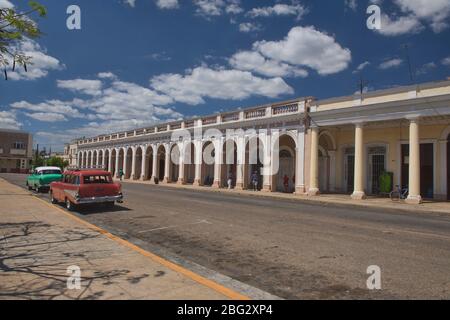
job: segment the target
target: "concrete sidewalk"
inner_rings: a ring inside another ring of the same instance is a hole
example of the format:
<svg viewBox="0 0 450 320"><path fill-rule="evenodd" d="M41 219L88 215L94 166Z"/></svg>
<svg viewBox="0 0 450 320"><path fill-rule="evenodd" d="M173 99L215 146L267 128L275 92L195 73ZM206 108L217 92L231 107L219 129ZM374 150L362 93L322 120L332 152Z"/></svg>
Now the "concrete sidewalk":
<svg viewBox="0 0 450 320"><path fill-rule="evenodd" d="M245 299L246 297L223 286L150 253L108 233L61 209L33 196L24 190L0 179L0 299L185 299L189 300L204 299ZM69 290L67 286L68 275L67 268L71 266L79 266L81 273L81 289Z"/></svg>
<svg viewBox="0 0 450 320"><path fill-rule="evenodd" d="M433 201L425 200L423 204L417 205L406 204L403 200L399 201L393 201L389 198L372 197L370 196L363 200L353 200L349 195L339 194L326 194L312 197L305 195L290 194L277 192L258 192L247 190L238 190L232 189L207 187L188 185L182 185L175 183L161 183L160 185L166 187L179 188L189 190L196 190L208 192L216 192L230 194L238 194L250 196L276 198L302 202L308 204L319 204L328 206L363 208L375 210L382 210L386 212L393 212L416 213L443 215L450 215L450 202L440 201ZM124 180L123 183L155 184L148 181L132 180Z"/></svg>

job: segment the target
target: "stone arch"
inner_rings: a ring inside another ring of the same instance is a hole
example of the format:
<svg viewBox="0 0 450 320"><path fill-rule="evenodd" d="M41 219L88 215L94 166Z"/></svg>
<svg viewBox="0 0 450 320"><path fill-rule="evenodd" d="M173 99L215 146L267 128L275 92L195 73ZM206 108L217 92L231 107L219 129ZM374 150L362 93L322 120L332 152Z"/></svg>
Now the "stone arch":
<svg viewBox="0 0 450 320"><path fill-rule="evenodd" d="M133 147L127 147L125 152L126 161L124 161L124 178L126 179L130 179L131 177L132 167L133 151Z"/></svg>
<svg viewBox="0 0 450 320"><path fill-rule="evenodd" d="M216 151L214 142L210 140L207 140L202 143L202 171L201 169L202 175L201 179L204 186L212 186L214 182L215 178L215 155Z"/></svg>
<svg viewBox="0 0 450 320"><path fill-rule="evenodd" d="M142 146L137 146L136 148L135 146L134 155L135 159L134 164L134 175L132 178L135 180L137 180L141 178L142 172L142 162L144 151L144 150Z"/></svg>
<svg viewBox="0 0 450 320"><path fill-rule="evenodd" d="M99 164L97 164L98 155L98 151L96 150L94 150L92 154L92 163L93 167L95 167Z"/></svg>
<svg viewBox="0 0 450 320"><path fill-rule="evenodd" d="M93 154L92 150L89 150L88 153L87 162L86 167L90 167L92 164Z"/></svg>
<svg viewBox="0 0 450 320"><path fill-rule="evenodd" d="M87 167L88 161L88 153L86 150L84 153L82 167Z"/></svg>
<svg viewBox="0 0 450 320"><path fill-rule="evenodd" d="M222 168L221 172L222 176L221 182L222 181L224 186L228 186L228 179L231 178L231 187L235 187L236 183L237 173L238 145L235 139L228 139L224 141L222 148L223 150Z"/></svg>
<svg viewBox="0 0 450 320"><path fill-rule="evenodd" d="M243 179L244 188L253 189L252 178L254 173L257 173L258 183L257 190L261 190L263 186L263 172L264 160L265 148L264 141L257 136L246 139L245 150L245 161Z"/></svg>
<svg viewBox="0 0 450 320"><path fill-rule="evenodd" d="M284 192L291 193L295 192L297 171L296 163L297 157L296 153L297 145L296 139L290 134L284 133L277 137L279 146L277 154L278 160L277 158L278 166L274 166L279 168L276 172L272 173L274 180L272 184L272 190L280 192Z"/></svg>
<svg viewBox="0 0 450 320"><path fill-rule="evenodd" d="M110 150L111 156L111 174L117 176L116 159L118 157L118 153L117 149L113 148Z"/></svg>
<svg viewBox="0 0 450 320"><path fill-rule="evenodd" d="M105 171L109 171L110 159L109 160L110 154L110 150L108 149L104 149L104 157L103 166Z"/></svg>
<svg viewBox="0 0 450 320"><path fill-rule="evenodd" d="M170 146L170 160L169 173L169 177L171 182L177 182L179 179L179 175L180 155L181 149L179 143L175 143Z"/></svg>
<svg viewBox="0 0 450 320"><path fill-rule="evenodd" d="M99 149L98 152L98 161L97 165L102 167L103 168L104 168L103 157L104 153L103 149Z"/></svg>
<svg viewBox="0 0 450 320"><path fill-rule="evenodd" d="M143 168L144 170L145 171L141 172L141 176L143 180L149 180L152 178L153 174L153 153L154 155L153 147L150 145L145 145L142 150L144 154L143 160L145 163Z"/></svg>
<svg viewBox="0 0 450 320"><path fill-rule="evenodd" d="M157 171L155 174L159 181L163 181L166 173L165 172L165 159L167 155L167 153L166 146L163 144L159 144L157 147Z"/></svg>
<svg viewBox="0 0 450 320"><path fill-rule="evenodd" d="M122 169L123 173L125 171L124 164L126 152L126 149L122 147L118 149L118 168L116 169L119 176Z"/></svg>
<svg viewBox="0 0 450 320"><path fill-rule="evenodd" d="M183 183L192 184L194 183L195 179L195 157L196 147L194 141L190 141L184 145L183 147L183 151L184 173L184 179Z"/></svg>

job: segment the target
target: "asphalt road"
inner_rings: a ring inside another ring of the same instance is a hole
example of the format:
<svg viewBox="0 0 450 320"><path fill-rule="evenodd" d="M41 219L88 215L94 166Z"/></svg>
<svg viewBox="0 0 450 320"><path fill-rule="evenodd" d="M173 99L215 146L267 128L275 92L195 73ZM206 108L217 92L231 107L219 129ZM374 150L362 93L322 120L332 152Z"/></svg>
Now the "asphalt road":
<svg viewBox="0 0 450 320"><path fill-rule="evenodd" d="M417 299L450 299L450 216L397 213L317 205L300 203L296 201L197 191L150 185L123 183L126 202L113 210L88 208L78 213L80 217L109 231L155 250L160 254L187 260L283 298L292 299L359 299L370 298ZM368 275L366 271L371 264L381 267L382 290L368 290L366 286ZM25 176L0 174L4 178L23 187Z"/></svg>

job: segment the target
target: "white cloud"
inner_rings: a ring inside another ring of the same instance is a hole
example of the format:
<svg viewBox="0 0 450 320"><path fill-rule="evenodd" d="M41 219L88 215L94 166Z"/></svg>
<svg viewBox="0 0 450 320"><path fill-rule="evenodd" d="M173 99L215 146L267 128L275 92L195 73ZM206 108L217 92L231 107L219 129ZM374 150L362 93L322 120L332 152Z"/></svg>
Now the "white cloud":
<svg viewBox="0 0 450 320"><path fill-rule="evenodd" d="M436 63L432 62L429 62L424 64L416 70L416 74L419 75L427 74L429 72L437 67Z"/></svg>
<svg viewBox="0 0 450 320"><path fill-rule="evenodd" d="M57 80L57 88L67 89L71 91L85 94L94 96L102 93L101 88L102 90L102 81L98 80L73 79L75 80Z"/></svg>
<svg viewBox="0 0 450 320"><path fill-rule="evenodd" d="M156 0L156 4L158 8L163 9L174 9L179 8L179 4L178 0Z"/></svg>
<svg viewBox="0 0 450 320"><path fill-rule="evenodd" d="M403 62L403 60L398 58L393 58L395 59L390 59L383 62L379 65L379 68L383 70L399 67Z"/></svg>
<svg viewBox="0 0 450 320"><path fill-rule="evenodd" d="M116 80L117 78L117 77L114 73L110 72L101 72L97 74L97 77L103 79L107 79Z"/></svg>
<svg viewBox="0 0 450 320"><path fill-rule="evenodd" d="M441 32L449 27L450 9L450 0L435 0L431 1L427 0L393 0L402 15L396 14L389 16L386 14L382 14L382 21L381 30L377 30L380 34L388 36L396 36L405 34L421 32L424 28L424 24L428 24L435 33Z"/></svg>
<svg viewBox="0 0 450 320"><path fill-rule="evenodd" d="M246 33L259 31L263 28L258 24L253 23L249 22L245 22L247 23L241 23L239 26L239 31L242 32Z"/></svg>
<svg viewBox="0 0 450 320"><path fill-rule="evenodd" d="M21 110L32 111L32 113L36 113L41 114L45 113L48 114L57 114L73 118L82 118L86 117L77 109L73 106L73 102L66 102L59 100L47 100L47 101L40 103L33 104L26 101L22 101L16 102L11 104L10 107L17 110Z"/></svg>
<svg viewBox="0 0 450 320"><path fill-rule="evenodd" d="M364 62L359 65L358 66L353 72L354 73L360 72L361 71L367 67L371 64L369 61L366 61Z"/></svg>
<svg viewBox="0 0 450 320"><path fill-rule="evenodd" d="M26 38L18 44L13 50L14 51L25 55L31 58L31 64L27 65L27 73L22 66L17 66L15 72L9 72L8 75L9 79L14 80L33 80L45 77L47 76L50 70L60 70L64 68L64 65L61 64L59 60L53 57L46 54L46 50L33 40Z"/></svg>
<svg viewBox="0 0 450 320"><path fill-rule="evenodd" d="M450 66L450 56L445 58L441 61L442 64L446 66Z"/></svg>
<svg viewBox="0 0 450 320"><path fill-rule="evenodd" d="M349 8L354 11L356 11L357 7L357 1L355 0L345 0L345 6Z"/></svg>
<svg viewBox="0 0 450 320"><path fill-rule="evenodd" d="M254 8L250 10L247 14L247 16L255 18L258 17L282 16L293 15L297 16L297 19L299 19L308 11L302 5L298 4L276 4L270 8L269 6L265 7Z"/></svg>
<svg viewBox="0 0 450 320"><path fill-rule="evenodd" d="M244 10L240 6L240 0L193 0L194 5L197 7L196 11L199 15L207 17L216 16L221 16L224 12L230 14L239 14Z"/></svg>
<svg viewBox="0 0 450 320"><path fill-rule="evenodd" d="M123 0L124 2L125 3L134 8L135 6L135 4L136 0Z"/></svg>
<svg viewBox="0 0 450 320"><path fill-rule="evenodd" d="M274 60L268 59L264 57L259 53L254 51L242 51L233 55L229 60L230 65L239 70L252 71L257 73L263 75L270 77L304 77L308 76L308 72L304 69Z"/></svg>
<svg viewBox="0 0 450 320"><path fill-rule="evenodd" d="M393 21L387 14L382 14L381 19L381 29L375 31L381 34L387 36L395 36L412 33L417 33L423 30L423 26L417 17L413 16L404 16L397 19Z"/></svg>
<svg viewBox="0 0 450 320"><path fill-rule="evenodd" d="M14 7L14 6L10 1L6 0L0 0L0 8L5 9L10 9Z"/></svg>
<svg viewBox="0 0 450 320"><path fill-rule="evenodd" d="M41 112L43 113L25 113L25 115L36 120L38 120L44 122L56 122L67 121L66 117L64 115L55 113L47 113Z"/></svg>
<svg viewBox="0 0 450 320"><path fill-rule="evenodd" d="M274 98L284 94L291 94L294 92L292 88L286 84L282 78L278 78L265 79L257 77L248 72L237 70L217 70L202 66L194 69L186 75L174 74L165 74L157 76L151 79L151 84L153 88L168 95L177 101L193 105L205 103L204 98L226 99L233 100L241 100L256 95Z"/></svg>
<svg viewBox="0 0 450 320"><path fill-rule="evenodd" d="M422 19L428 22L434 32L438 33L445 29L449 26L448 21L450 17L450 0L396 0L394 2L398 5L403 12L412 14L418 18Z"/></svg>
<svg viewBox="0 0 450 320"><path fill-rule="evenodd" d="M339 72L347 68L351 60L351 51L337 43L333 37L317 30L313 27L302 27L298 26L291 29L285 39L278 41L264 41L256 42L253 46L255 51L259 51L263 55L271 59L297 66L306 66L315 70L322 75L326 75Z"/></svg>
<svg viewBox="0 0 450 320"><path fill-rule="evenodd" d="M0 111L0 128L5 129L19 129L23 125L17 120L16 113L13 109L8 111Z"/></svg>
<svg viewBox="0 0 450 320"><path fill-rule="evenodd" d="M243 12L244 10L240 5L240 0L232 0L227 4L225 9L226 13L231 14L239 14Z"/></svg>

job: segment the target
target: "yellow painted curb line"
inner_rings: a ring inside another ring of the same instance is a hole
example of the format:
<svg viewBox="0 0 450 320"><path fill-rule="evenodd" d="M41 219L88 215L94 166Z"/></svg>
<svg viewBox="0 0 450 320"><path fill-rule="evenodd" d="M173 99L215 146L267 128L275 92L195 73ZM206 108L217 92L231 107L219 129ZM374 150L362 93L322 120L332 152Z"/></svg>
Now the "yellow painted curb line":
<svg viewBox="0 0 450 320"><path fill-rule="evenodd" d="M33 197L44 203L51 208L56 209L62 212L67 216L85 225L91 229L98 232L112 240L141 254L146 257L151 259L156 262L197 282L216 291L233 300L250 300L250 298L234 291L206 278L167 260L143 249L123 239L112 234L107 231L84 220L58 207L53 205L38 197Z"/></svg>

